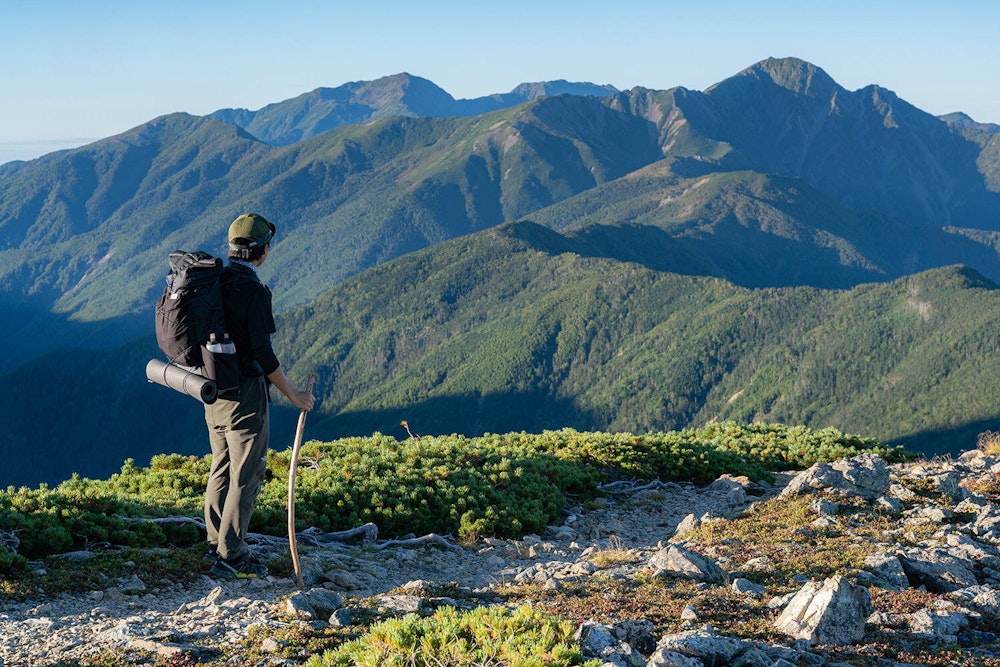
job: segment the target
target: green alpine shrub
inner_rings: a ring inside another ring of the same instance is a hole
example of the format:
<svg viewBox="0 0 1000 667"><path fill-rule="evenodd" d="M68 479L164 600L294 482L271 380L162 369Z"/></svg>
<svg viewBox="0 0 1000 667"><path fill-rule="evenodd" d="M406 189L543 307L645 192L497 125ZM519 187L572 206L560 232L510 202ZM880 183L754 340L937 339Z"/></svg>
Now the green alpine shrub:
<svg viewBox="0 0 1000 667"><path fill-rule="evenodd" d="M460 612L451 607L441 607L430 618L412 614L399 618L386 620L371 627L365 635L334 650L312 658L306 663L307 667L455 667L466 666L499 667L560 667L578 665L596 667L601 661L584 661L579 646L573 642L574 623L548 617L528 604L513 610L500 606L480 607L468 612Z"/></svg>
<svg viewBox="0 0 1000 667"><path fill-rule="evenodd" d="M619 479L692 481L706 485L724 473L766 480L771 470L792 470L873 450L893 462L907 456L902 450L879 447L876 442L830 429L817 430L773 424L740 425L724 422L678 431L641 434L580 432L572 430L463 436L413 437L401 441L382 434L324 442L309 442L302 447L296 496L297 529L313 526L325 531L343 530L373 521L383 537L434 532L470 540L487 535L514 537L540 532L557 520L566 502L584 503L600 494L599 484ZM51 489L47 487L0 490L0 531L11 531L21 540L16 553L31 558L104 544L139 547L190 546L205 536L194 524L151 522L144 519L178 516L201 517L210 457L160 455L144 469L129 460L107 480L73 478ZM264 484L250 530L280 536L287 533L287 485L290 450L269 455L270 480Z"/></svg>

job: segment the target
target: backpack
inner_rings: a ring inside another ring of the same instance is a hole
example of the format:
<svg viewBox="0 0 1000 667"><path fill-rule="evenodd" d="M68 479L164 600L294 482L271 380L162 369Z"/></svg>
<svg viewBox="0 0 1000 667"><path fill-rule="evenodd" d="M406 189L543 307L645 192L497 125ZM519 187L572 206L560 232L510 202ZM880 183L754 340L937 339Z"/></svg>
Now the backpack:
<svg viewBox="0 0 1000 667"><path fill-rule="evenodd" d="M237 388L239 384L239 373L234 344L230 343L226 327L220 280L223 264L222 260L202 251L176 251L169 254L170 271L166 277L166 286L156 305L155 314L155 331L158 345L171 364L192 369L218 385L219 394Z"/></svg>

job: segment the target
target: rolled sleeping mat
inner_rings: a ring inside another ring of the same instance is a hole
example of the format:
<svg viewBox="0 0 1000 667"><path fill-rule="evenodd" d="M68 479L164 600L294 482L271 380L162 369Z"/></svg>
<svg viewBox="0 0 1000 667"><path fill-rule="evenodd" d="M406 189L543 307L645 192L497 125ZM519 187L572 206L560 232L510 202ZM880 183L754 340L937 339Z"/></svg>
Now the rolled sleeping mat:
<svg viewBox="0 0 1000 667"><path fill-rule="evenodd" d="M148 380L192 397L206 404L213 404L218 397L218 390L215 382L179 366L166 363L156 359L152 359L146 365L146 375Z"/></svg>

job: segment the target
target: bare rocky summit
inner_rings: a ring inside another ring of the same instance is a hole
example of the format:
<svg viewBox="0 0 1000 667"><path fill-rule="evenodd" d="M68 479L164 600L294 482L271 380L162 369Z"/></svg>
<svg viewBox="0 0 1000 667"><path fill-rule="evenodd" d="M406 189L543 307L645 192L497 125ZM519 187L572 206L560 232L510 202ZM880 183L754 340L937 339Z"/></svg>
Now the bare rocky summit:
<svg viewBox="0 0 1000 667"><path fill-rule="evenodd" d="M312 530L300 537L306 587L300 591L293 579L277 578L228 582L202 577L191 585L155 588L134 575L85 594L4 604L0 609L0 667L81 664L107 653L182 659L185 655L212 664L300 664L309 656L277 657L281 642L268 634L297 622L313 628L350 625L359 608L377 608L392 614L427 613L444 604L468 608L516 586L551 592L582 582L620 582L641 577L666 582L685 581L706 594L714 591L755 603L748 615L764 610L771 639L750 638L704 623L693 605L685 606L669 633L644 618L579 618L577 637L588 657L601 659L606 667L692 667L711 665L782 667L788 665L903 664L866 646L895 641L900 646L964 648L980 660L1000 660L1000 509L991 495L1000 485L1000 460L977 450L959 458L890 465L876 455L865 455L777 477L772 485L726 476L706 487L671 483L609 484L607 499L593 507L568 509L562 524L516 541L487 538L465 547L444 540L378 541L370 531L357 531L361 541L351 544ZM815 578L797 574L781 588L765 583L754 572L774 571L782 566L750 544L735 554L701 539L708 529L721 534L768 503L807 501L807 523L795 530L816 537L858 531L844 507L860 505L886 519L877 543L857 532L855 541L866 550L862 566ZM248 636L260 637L255 662L211 662L228 648L245 645ZM872 600L904 594L927 602L918 608L880 609ZM255 547L262 559L283 555L288 544L259 535ZM87 559L86 551L63 557Z"/></svg>

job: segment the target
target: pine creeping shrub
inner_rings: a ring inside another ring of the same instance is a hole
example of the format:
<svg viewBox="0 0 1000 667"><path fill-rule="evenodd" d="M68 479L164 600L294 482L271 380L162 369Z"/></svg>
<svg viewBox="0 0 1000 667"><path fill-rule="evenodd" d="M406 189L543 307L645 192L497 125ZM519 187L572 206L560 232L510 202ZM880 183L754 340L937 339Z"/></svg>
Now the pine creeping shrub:
<svg viewBox="0 0 1000 667"><path fill-rule="evenodd" d="M28 562L27 558L16 553L10 551L0 545L0 576L7 575L11 575L17 573L22 573L26 571Z"/></svg>
<svg viewBox="0 0 1000 667"><path fill-rule="evenodd" d="M770 477L768 470L756 461L697 439L690 431L645 434L577 432L571 429L564 429L526 437L535 439L534 446L543 451L549 451L559 458L598 471L603 481L626 479L685 481L707 484L726 472L736 475L746 475L754 479L766 479Z"/></svg>
<svg viewBox="0 0 1000 667"><path fill-rule="evenodd" d="M913 458L912 454L906 452L901 446L889 447L881 445L874 439L843 433L836 428L813 429L803 426L791 426L775 423L752 423L744 426L731 421L711 423L697 429L688 429L678 432L695 440L735 454L744 460L751 461L769 471L799 470L807 468L818 462L830 462L868 452L877 454L891 463L904 461Z"/></svg>
<svg viewBox="0 0 1000 667"><path fill-rule="evenodd" d="M322 655L312 656L306 663L307 667L456 667L470 665L485 667L558 667L578 665L598 667L599 660L584 661L579 646L572 641L575 625L569 621L548 617L530 605L523 605L513 610L502 606L479 607L469 612L460 612L451 607L441 607L430 618L412 614L376 624L363 636Z"/></svg>
<svg viewBox="0 0 1000 667"><path fill-rule="evenodd" d="M711 482L723 473L767 480L770 471L805 466L873 450L893 461L905 456L900 449L879 448L875 442L830 429L816 430L772 424L739 425L726 422L682 431L644 434L579 432L571 429L543 432L409 438L403 441L381 434L325 442L310 442L303 446L296 497L297 529L313 526L326 531L347 529L372 521L384 536L432 532L454 535L469 541L484 535L515 537L542 531L557 519L568 498L583 504L600 496L600 482L623 479ZM8 489L0 494L0 530L14 531L21 541L18 553L33 558L102 543L139 547L191 545L203 537L193 525L128 521L132 519L182 515L200 518L210 457L160 455L143 469L130 460L106 481L73 478L53 489ZM283 536L287 529L287 480L290 450L269 456L270 480L265 483L249 528L253 531Z"/></svg>
<svg viewBox="0 0 1000 667"><path fill-rule="evenodd" d="M520 536L526 533L541 531L557 517L565 502L564 494L592 495L600 478L596 472L523 444L457 436L413 438L402 441L379 434L369 438L350 438L329 443L309 442L303 448L302 457L309 465L301 466L296 505L297 526L316 526L323 530L340 530L373 521L384 535L436 532L455 535L471 540L480 535ZM285 520L284 503L286 492L283 482L266 485L261 498L272 510L257 513L262 529L279 529ZM287 479L287 453L273 458L276 481Z"/></svg>
<svg viewBox="0 0 1000 667"><path fill-rule="evenodd" d="M742 425L728 421L711 423L703 427L636 435L627 433L579 432L569 429L544 432L540 435L516 434L483 437L502 438L509 442L519 438L528 446L599 469L606 479L626 478L653 479L710 483L724 473L768 480L772 471L803 469L821 461L828 462L868 452L876 453L891 462L903 461L910 457L901 447L883 447L875 440L845 434L834 428L815 430L803 426L757 423Z"/></svg>
<svg viewBox="0 0 1000 667"><path fill-rule="evenodd" d="M18 553L29 558L34 558L102 544L138 547L163 546L170 544L190 544L198 535L198 530L191 525L135 522L129 518L165 516L175 508L157 498L141 499L116 491L107 483L81 479L76 476L53 489L43 485L36 489L10 487L0 494L0 530L12 531L19 538Z"/></svg>

